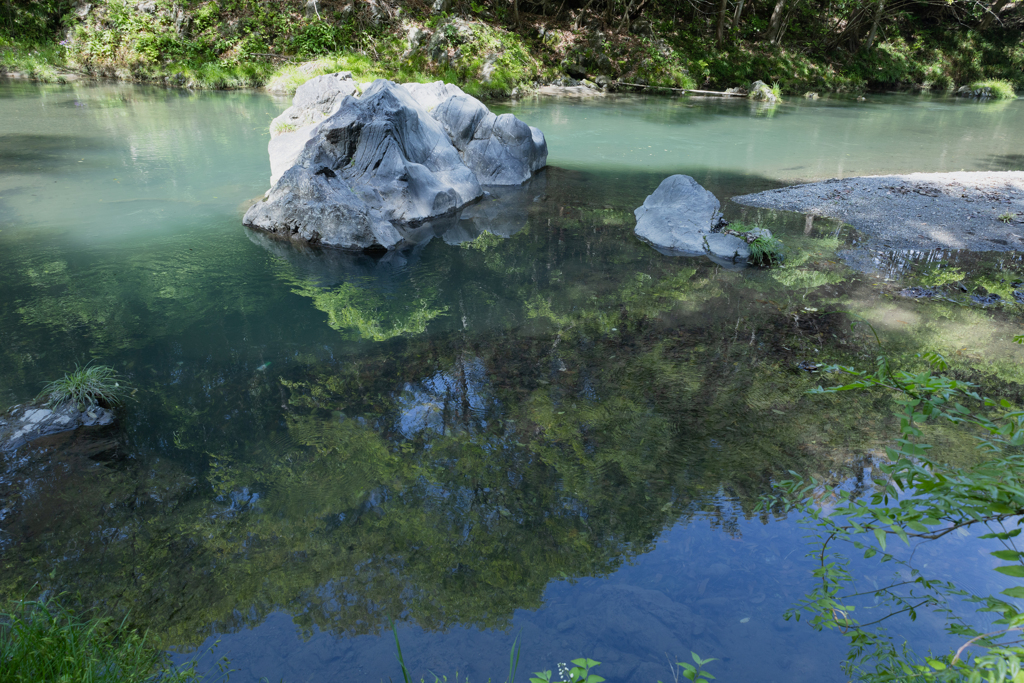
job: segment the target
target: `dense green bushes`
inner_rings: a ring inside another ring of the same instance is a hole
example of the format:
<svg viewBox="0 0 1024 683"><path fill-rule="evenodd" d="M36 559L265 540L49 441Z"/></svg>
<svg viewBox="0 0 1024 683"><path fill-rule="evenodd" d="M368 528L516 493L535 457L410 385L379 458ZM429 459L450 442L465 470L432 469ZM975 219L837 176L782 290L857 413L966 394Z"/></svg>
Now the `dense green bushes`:
<svg viewBox="0 0 1024 683"><path fill-rule="evenodd" d="M981 80L1000 79L1024 89L1024 45L1019 28L1021 11L1008 4L990 12L953 0L947 8L919 7L885 10L885 5L851 0L725 0L661 0L651 4L612 0L567 0L552 8L547 3L453 2L447 12L435 12L417 0L321 0L309 8L300 0L99 0L93 5L72 5L69 0L13 1L0 28L9 37L0 46L0 66L45 80L59 80L71 72L192 87L238 87L262 85L273 79L294 85L321 69L315 65L299 70L297 65L310 61L372 63L372 76L456 81L478 95L503 95L566 75L679 88L727 88L758 80L779 82L785 92L856 91L868 88L919 87L946 90Z"/></svg>

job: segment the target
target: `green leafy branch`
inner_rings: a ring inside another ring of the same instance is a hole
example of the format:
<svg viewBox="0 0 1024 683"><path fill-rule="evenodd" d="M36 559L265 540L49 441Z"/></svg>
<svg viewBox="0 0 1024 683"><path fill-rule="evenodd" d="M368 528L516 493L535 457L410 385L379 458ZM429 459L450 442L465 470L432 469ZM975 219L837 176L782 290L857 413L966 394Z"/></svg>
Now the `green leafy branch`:
<svg viewBox="0 0 1024 683"><path fill-rule="evenodd" d="M1004 547L990 554L1005 563L995 569L1003 575L1024 579L1024 553L1016 545L1024 512L1024 413L1006 401L980 396L975 385L938 374L949 367L939 354L924 354L932 369L918 373L893 370L885 356L879 356L874 373L833 365L823 371L845 377L845 384L817 389L812 393L834 393L857 390L883 390L893 393L901 430L894 447L886 448L889 462L880 465L881 481L868 500L799 476L779 484L780 493L761 502L763 506L803 512L812 528L815 588L786 615L787 619L807 614L814 629L837 629L851 638L847 671L869 681L1024 681L1022 637L1024 617L1010 599L1024 599L1024 586L1014 586L997 595L975 595L947 581L927 577L912 565L913 555L901 560L887 550L890 539L897 538L906 546L935 541L954 532L982 525L988 529L979 539L997 539ZM880 624L900 614L915 620L920 609L932 609L945 616L947 632L965 640L956 651L942 657L927 656L921 664L904 644L899 650ZM994 456L988 461L967 470L935 462L926 457L932 446L921 442L924 424L941 420L976 432L980 448ZM848 592L853 581L847 557L834 549L838 542L848 543L868 557L898 564L909 570L909 577L866 592ZM996 613L999 630L981 633L951 607L951 597L973 604L978 612ZM856 598L872 594L885 615L864 623L855 618ZM984 651L972 659L969 650L979 648Z"/></svg>

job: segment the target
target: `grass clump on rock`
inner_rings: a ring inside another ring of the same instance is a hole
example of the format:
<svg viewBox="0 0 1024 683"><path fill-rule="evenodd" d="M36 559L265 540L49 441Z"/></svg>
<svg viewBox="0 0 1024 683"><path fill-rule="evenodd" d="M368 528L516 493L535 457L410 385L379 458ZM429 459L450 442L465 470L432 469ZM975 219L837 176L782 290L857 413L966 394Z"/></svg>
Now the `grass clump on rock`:
<svg viewBox="0 0 1024 683"><path fill-rule="evenodd" d="M767 267L781 264L784 257L784 246L781 240L775 237L766 229L735 223L729 227L722 229L723 233L738 237L746 242L750 253L747 261L752 265Z"/></svg>
<svg viewBox="0 0 1024 683"><path fill-rule="evenodd" d="M76 366L75 370L47 384L39 396L45 398L50 406L55 407L71 404L81 410L91 406L109 407L121 403L129 387L113 368L108 366L87 364L86 366Z"/></svg>
<svg viewBox="0 0 1024 683"><path fill-rule="evenodd" d="M1016 93L1013 84L1005 80L993 79L972 82L969 87L972 92L986 92L988 97L992 99L1015 99Z"/></svg>
<svg viewBox="0 0 1024 683"><path fill-rule="evenodd" d="M192 668L178 670L167 667L166 655L143 634L129 627L126 621L117 622L109 618L81 619L53 601L18 601L11 601L7 611L0 612L0 680L11 683L34 683L42 681L68 681L98 683L189 683L199 679Z"/></svg>

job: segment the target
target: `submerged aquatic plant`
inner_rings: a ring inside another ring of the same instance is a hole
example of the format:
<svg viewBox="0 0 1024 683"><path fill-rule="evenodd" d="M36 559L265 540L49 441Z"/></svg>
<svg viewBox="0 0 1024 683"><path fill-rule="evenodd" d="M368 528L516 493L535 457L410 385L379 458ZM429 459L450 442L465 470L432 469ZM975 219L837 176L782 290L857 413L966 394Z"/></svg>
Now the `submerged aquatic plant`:
<svg viewBox="0 0 1024 683"><path fill-rule="evenodd" d="M770 266L782 262L783 247L782 242L773 236L759 236L749 243L750 254L749 261L753 264L757 265Z"/></svg>
<svg viewBox="0 0 1024 683"><path fill-rule="evenodd" d="M87 364L86 366L76 366L75 370L47 384L41 392L40 397L46 397L49 405L57 407L70 403L81 409L91 406L99 406L108 407L119 404L123 399L129 387L113 368L108 366Z"/></svg>
<svg viewBox="0 0 1024 683"><path fill-rule="evenodd" d="M193 665L183 669L167 668L164 651L148 640L147 636L128 626L126 620L119 623L109 618L81 619L54 601L17 601L12 602L6 612L0 612L0 680L12 683L27 683L39 681L88 681L94 683L148 683L159 680L163 683L188 683L199 680Z"/></svg>

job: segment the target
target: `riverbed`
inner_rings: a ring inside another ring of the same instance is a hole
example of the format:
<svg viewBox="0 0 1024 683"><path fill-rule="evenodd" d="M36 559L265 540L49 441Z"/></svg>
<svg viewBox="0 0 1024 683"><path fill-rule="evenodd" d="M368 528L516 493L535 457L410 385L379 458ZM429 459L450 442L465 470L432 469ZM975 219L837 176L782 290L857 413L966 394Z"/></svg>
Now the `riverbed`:
<svg viewBox="0 0 1024 683"><path fill-rule="evenodd" d="M879 351L867 320L894 361L912 366L920 350L944 353L956 371L1018 401L1024 354L1012 341L1023 316L1011 289L1024 270L1017 252L882 250L861 273L842 260L866 238L836 220L733 204L728 198L803 181L884 173L1018 170L1024 157L1024 102L973 103L939 96L880 95L767 106L741 101L610 96L591 101L532 99L497 106L544 130L550 147L549 167L509 201L417 246L381 258L298 247L244 230L240 215L267 188L267 125L288 103L258 92L193 93L119 84L54 86L1 83L0 108L0 409L30 400L54 377L95 359L127 375L136 393L121 411L121 431L101 454L60 443L6 458L0 484L0 588L6 596L66 591L110 611L127 611L180 657L230 658L234 681L399 680L390 625L396 622L406 662L416 676L504 677L513 640L522 646L520 677L584 655L599 660L605 679L640 683L670 679L668 660L712 656L718 680L841 681L845 639L781 618L811 585L799 521L782 512L756 513L757 500L790 470L838 481L869 472L897 431L886 396L807 394L825 379L803 367L834 362L871 368ZM667 174L687 173L719 197L727 219L770 228L788 247L785 268L726 270L704 258L665 257L634 237L632 212ZM930 567L961 582L989 580L988 559L959 557L953 548L934 552ZM940 300L914 301L898 295L908 284L932 285L957 268L965 287ZM912 645L945 649L937 617L898 626ZM936 431L934 443L948 461L969 462L978 457L968 439ZM974 306L968 297L980 288L1002 294L1003 305ZM865 562L858 571L883 581L888 569Z"/></svg>

